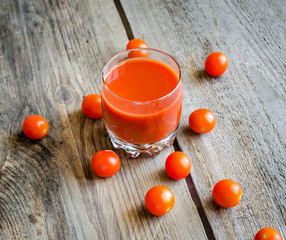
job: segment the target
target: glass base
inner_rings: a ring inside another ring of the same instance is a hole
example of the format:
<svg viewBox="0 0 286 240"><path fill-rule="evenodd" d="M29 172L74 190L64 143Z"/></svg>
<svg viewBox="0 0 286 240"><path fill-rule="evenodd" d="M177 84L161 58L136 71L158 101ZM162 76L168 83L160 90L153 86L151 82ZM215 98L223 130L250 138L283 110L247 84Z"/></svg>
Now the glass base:
<svg viewBox="0 0 286 240"><path fill-rule="evenodd" d="M138 157L141 153L147 153L151 156L154 157L158 155L162 149L169 146L173 144L175 137L176 137L177 129L170 135L164 139L158 142L149 144L132 144L120 139L117 137L106 127L108 133L112 144L115 148L125 150L130 156L134 158Z"/></svg>

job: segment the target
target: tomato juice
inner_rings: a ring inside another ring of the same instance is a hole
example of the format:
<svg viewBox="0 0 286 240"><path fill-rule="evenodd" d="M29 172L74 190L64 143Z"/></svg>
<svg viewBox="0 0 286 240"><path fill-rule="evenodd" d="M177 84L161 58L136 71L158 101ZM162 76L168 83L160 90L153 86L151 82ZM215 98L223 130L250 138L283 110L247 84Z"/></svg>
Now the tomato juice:
<svg viewBox="0 0 286 240"><path fill-rule="evenodd" d="M103 75L103 81L101 93L102 97L102 104L104 120L106 127L118 138L132 144L143 144L159 142L169 136L177 129L180 118L182 106L182 84L180 78L180 72L179 67L176 72L167 64L157 60L146 58L132 58L120 62Z"/></svg>

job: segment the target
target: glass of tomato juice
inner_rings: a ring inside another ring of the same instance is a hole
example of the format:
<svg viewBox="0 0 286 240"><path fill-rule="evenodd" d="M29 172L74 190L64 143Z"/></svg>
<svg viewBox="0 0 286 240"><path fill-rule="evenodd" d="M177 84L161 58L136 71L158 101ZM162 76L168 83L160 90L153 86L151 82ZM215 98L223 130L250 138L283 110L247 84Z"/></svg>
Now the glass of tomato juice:
<svg viewBox="0 0 286 240"><path fill-rule="evenodd" d="M163 148L172 144L175 138L181 114L182 106L182 98L183 92L180 68L178 64L172 57L165 53L158 50L157 49L135 49L124 51L116 55L107 63L102 72L102 84L101 89L102 105L104 122L112 143L115 148L123 149L133 157L137 157L141 153L147 153L153 156L157 155Z"/></svg>

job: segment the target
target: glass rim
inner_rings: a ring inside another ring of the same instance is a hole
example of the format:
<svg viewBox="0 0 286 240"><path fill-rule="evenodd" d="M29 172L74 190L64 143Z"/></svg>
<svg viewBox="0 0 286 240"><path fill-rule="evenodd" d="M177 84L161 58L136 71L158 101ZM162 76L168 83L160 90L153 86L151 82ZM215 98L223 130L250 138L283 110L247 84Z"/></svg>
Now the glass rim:
<svg viewBox="0 0 286 240"><path fill-rule="evenodd" d="M162 51L156 49L150 48L134 48L136 49L125 50L116 54L106 63L103 69L101 74L101 78L103 83L103 85L107 90L110 93L117 98L118 98L121 100L132 103L141 104L151 103L153 102L160 101L166 98L171 95L178 89L181 82L181 70L179 65L177 61L170 55ZM104 72L109 64L111 62L117 57L122 54L124 53L128 53L134 51L144 51L144 50L156 52L163 54L170 58L170 59L174 61L174 62L178 68L179 72L178 77L179 79L177 84L173 90L167 94L159 98L151 100L145 101L139 101L129 100L121 97L117 95L109 89L105 82L104 76Z"/></svg>

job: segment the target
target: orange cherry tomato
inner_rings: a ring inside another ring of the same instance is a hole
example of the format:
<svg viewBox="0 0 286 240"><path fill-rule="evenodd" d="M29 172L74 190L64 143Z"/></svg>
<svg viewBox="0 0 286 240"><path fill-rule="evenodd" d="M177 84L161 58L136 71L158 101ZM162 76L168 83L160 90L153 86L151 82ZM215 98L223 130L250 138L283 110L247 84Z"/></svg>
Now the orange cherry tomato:
<svg viewBox="0 0 286 240"><path fill-rule="evenodd" d="M103 116L102 109L101 100L101 96L96 94L91 94L87 96L86 96L82 102L82 110L85 115L90 118L97 119L102 117Z"/></svg>
<svg viewBox="0 0 286 240"><path fill-rule="evenodd" d="M205 69L208 74L212 76L219 76L223 74L226 70L228 66L228 59L225 54L224 54L220 52L212 52L207 58L205 62Z"/></svg>
<svg viewBox="0 0 286 240"><path fill-rule="evenodd" d="M31 139L40 139L44 137L48 133L49 127L48 122L42 117L38 115L32 115L24 120L23 125L23 131L25 135L26 136Z"/></svg>
<svg viewBox="0 0 286 240"><path fill-rule="evenodd" d="M101 150L94 155L91 161L91 167L93 171L97 176L102 177L109 177L115 174L119 171L120 167L120 160L117 154L114 152L110 150Z"/></svg>
<svg viewBox="0 0 286 240"><path fill-rule="evenodd" d="M283 240L281 234L279 232L272 228L266 227L268 228L264 228L260 230L259 230L255 236L254 240Z"/></svg>
<svg viewBox="0 0 286 240"><path fill-rule="evenodd" d="M240 201L242 196L242 190L239 184L236 182L232 180L224 179L215 184L212 195L215 202L222 207L227 208L233 207L237 205Z"/></svg>
<svg viewBox="0 0 286 240"><path fill-rule="evenodd" d="M140 39L133 39L129 41L127 45L126 50L134 49L139 48L149 48L146 42ZM147 51L131 51L129 54L129 58L142 57L147 57L149 56L149 52Z"/></svg>
<svg viewBox="0 0 286 240"><path fill-rule="evenodd" d="M190 114L189 119L189 125L192 130L197 133L205 133L209 132L215 127L216 121L214 114L209 110L207 109L198 109L196 110Z"/></svg>
<svg viewBox="0 0 286 240"><path fill-rule="evenodd" d="M145 204L147 208L150 213L156 216L161 216L169 212L173 207L175 202L175 198L174 195L170 189L164 186L160 185L159 185L150 189L147 193L145 197Z"/></svg>
<svg viewBox="0 0 286 240"><path fill-rule="evenodd" d="M176 180L182 179L187 177L190 172L191 168L191 161L187 154L178 151L170 154L167 158L165 164L165 168L168 175L170 177Z"/></svg>

